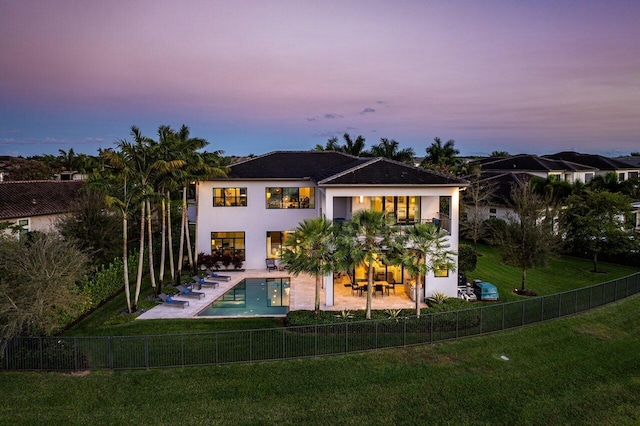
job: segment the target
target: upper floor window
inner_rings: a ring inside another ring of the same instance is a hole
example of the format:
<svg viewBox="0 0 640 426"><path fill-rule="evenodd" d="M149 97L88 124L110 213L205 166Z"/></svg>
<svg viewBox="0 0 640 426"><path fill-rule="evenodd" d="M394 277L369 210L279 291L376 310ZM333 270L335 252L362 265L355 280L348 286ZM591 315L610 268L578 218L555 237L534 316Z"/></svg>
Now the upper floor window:
<svg viewBox="0 0 640 426"><path fill-rule="evenodd" d="M420 197L414 196L385 196L383 197L371 197L371 207L373 210L385 212L385 216L396 223L402 224L420 222Z"/></svg>
<svg viewBox="0 0 640 426"><path fill-rule="evenodd" d="M266 209L284 209L288 208L301 209L308 209L315 208L315 188L303 187L266 187Z"/></svg>
<svg viewBox="0 0 640 426"><path fill-rule="evenodd" d="M213 207L232 206L247 206L247 188L233 187L229 187L225 188L213 188Z"/></svg>
<svg viewBox="0 0 640 426"><path fill-rule="evenodd" d="M631 179L637 179L639 177L639 173L637 172L628 172L628 178Z"/></svg>
<svg viewBox="0 0 640 426"><path fill-rule="evenodd" d="M591 181L593 179L594 175L594 173L585 173L585 183Z"/></svg>
<svg viewBox="0 0 640 426"><path fill-rule="evenodd" d="M623 172L619 173L618 174L618 180L621 182L625 180L625 173L621 173Z"/></svg>

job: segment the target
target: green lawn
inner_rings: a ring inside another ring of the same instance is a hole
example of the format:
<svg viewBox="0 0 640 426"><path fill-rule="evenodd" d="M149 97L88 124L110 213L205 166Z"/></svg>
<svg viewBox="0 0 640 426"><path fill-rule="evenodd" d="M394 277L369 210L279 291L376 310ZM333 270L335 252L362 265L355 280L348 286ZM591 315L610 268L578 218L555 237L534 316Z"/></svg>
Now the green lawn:
<svg viewBox="0 0 640 426"><path fill-rule="evenodd" d="M377 424L385 425L420 424L616 424L639 424L640 413L640 296L630 298L585 314L502 333L444 343L345 356L211 367L140 371L96 371L84 376L55 373L0 373L0 386L3 402L0 406L0 424L272 424L329 424L334 425Z"/></svg>
<svg viewBox="0 0 640 426"><path fill-rule="evenodd" d="M553 255L549 260L547 266L533 269L527 271L527 289L532 290L541 295L552 294L600 283L611 280L638 272L640 268L636 268L600 262L599 266L603 272L597 274L588 271L594 266L590 260L565 256ZM497 286L500 294L500 300L505 301L518 300L522 298L512 293L513 289L521 287L521 270L504 264L501 260L501 253L498 247L478 245L477 250L480 255L476 269L467 275L468 280L479 279L490 282Z"/></svg>

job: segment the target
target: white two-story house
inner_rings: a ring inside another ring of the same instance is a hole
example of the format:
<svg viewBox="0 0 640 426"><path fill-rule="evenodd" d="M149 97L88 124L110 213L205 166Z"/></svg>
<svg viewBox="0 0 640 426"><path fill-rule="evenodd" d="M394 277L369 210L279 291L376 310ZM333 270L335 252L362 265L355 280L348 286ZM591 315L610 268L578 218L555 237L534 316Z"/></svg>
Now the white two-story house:
<svg viewBox="0 0 640 426"><path fill-rule="evenodd" d="M399 225L408 225L423 221L434 221L447 230L451 249L458 250L459 193L466 185L466 181L382 158L364 158L331 151L291 151L287 152L273 152L232 165L227 178L217 178L197 183L196 250L200 253L226 252L239 253L245 257L245 269L264 269L266 258L279 258L287 233L293 231L302 220L323 216L334 221L348 221L355 211L366 209L382 210ZM457 294L457 273L453 271L443 271L426 277L424 291L427 297L437 290L455 298ZM402 283L407 277L401 267L379 264L375 273ZM325 277L325 305L333 307L334 285L332 277ZM364 267L353 271L356 279L364 277Z"/></svg>

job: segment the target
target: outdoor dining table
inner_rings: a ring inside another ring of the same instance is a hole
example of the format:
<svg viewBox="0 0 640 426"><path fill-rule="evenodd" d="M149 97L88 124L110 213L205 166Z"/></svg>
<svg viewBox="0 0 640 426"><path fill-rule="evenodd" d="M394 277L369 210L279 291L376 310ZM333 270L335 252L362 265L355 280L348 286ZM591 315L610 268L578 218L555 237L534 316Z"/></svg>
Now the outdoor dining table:
<svg viewBox="0 0 640 426"><path fill-rule="evenodd" d="M386 290L387 294L389 296L389 285L387 281L374 281L373 286L373 292L375 297L376 292L380 291L383 297ZM360 291L360 296L362 293L367 291L368 283L365 281L358 281L357 284Z"/></svg>

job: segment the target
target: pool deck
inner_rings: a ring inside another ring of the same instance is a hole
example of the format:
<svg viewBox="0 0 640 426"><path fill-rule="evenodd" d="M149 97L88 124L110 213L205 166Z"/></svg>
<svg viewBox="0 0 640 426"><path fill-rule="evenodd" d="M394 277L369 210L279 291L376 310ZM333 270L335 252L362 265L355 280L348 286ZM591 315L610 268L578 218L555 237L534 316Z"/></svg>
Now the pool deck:
<svg viewBox="0 0 640 426"><path fill-rule="evenodd" d="M216 288L208 286L196 290L205 294L205 297L201 299L189 298L181 296L174 296L177 300L189 300L189 305L184 308L173 306L159 305L141 314L138 319L142 320L149 319L177 319L188 318L199 319L212 317L198 317L197 314L245 278L291 278L290 310L313 310L315 295L315 277L305 274L301 274L297 277L285 271L274 271L270 272L261 269L255 270L220 272L221 275L231 275L231 281L220 281L220 285ZM360 296L352 294L351 289L342 285L334 284L334 306L328 307L324 303L325 297L324 289L320 290L321 310L362 310L366 308L366 295ZM372 309L408 309L415 308L415 304L405 293L402 285L396 285L396 295L392 290L390 295L372 297Z"/></svg>

